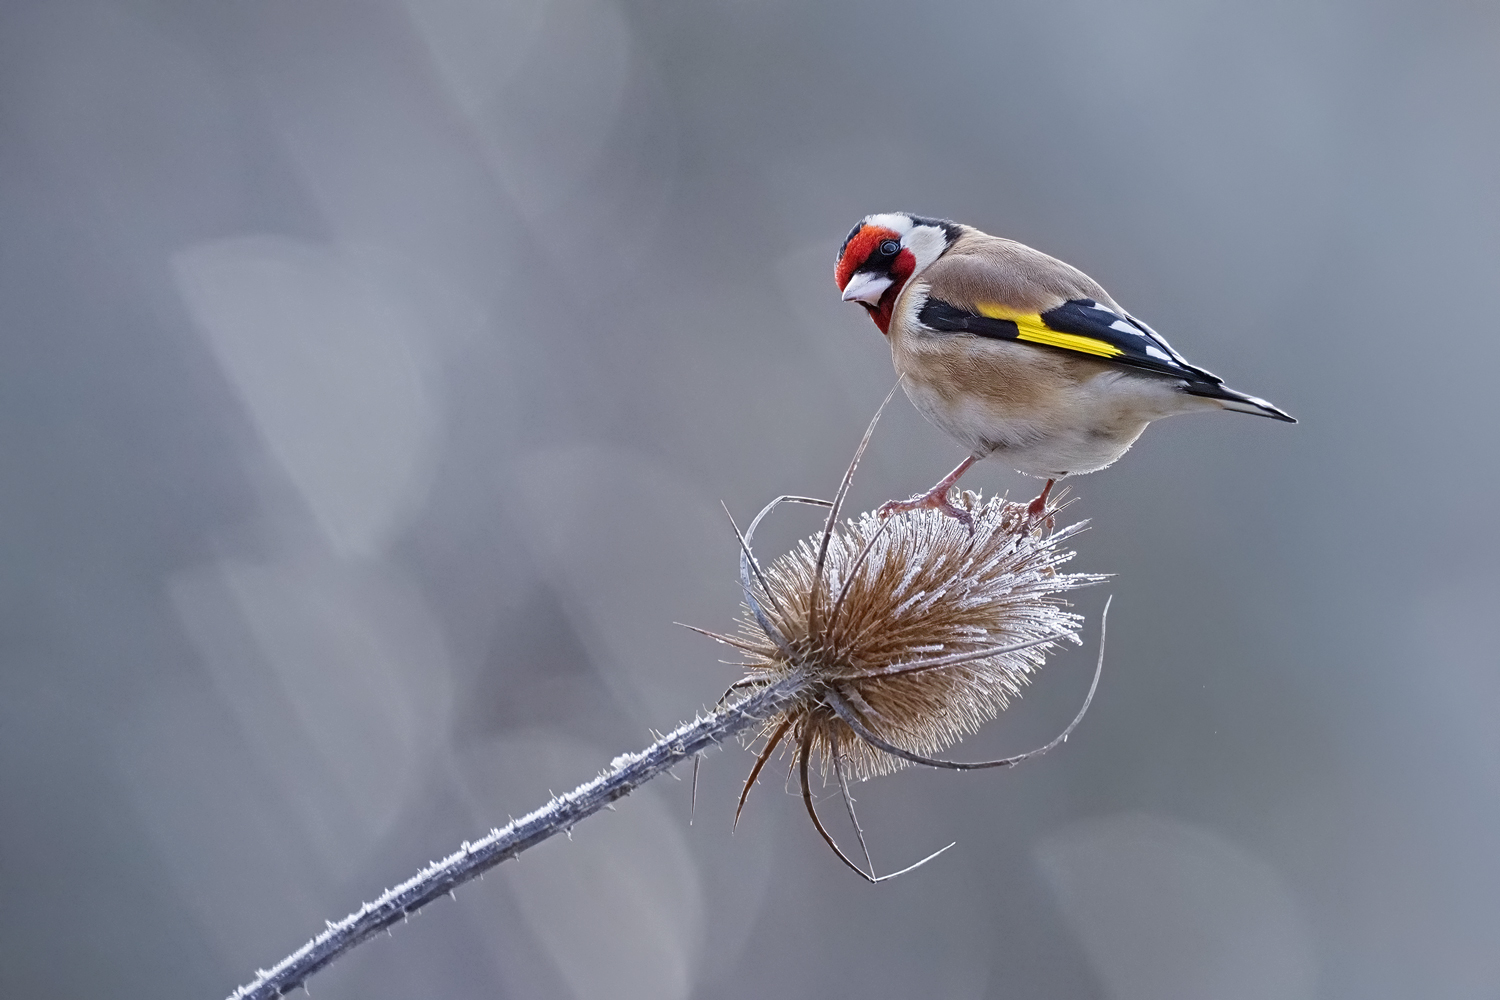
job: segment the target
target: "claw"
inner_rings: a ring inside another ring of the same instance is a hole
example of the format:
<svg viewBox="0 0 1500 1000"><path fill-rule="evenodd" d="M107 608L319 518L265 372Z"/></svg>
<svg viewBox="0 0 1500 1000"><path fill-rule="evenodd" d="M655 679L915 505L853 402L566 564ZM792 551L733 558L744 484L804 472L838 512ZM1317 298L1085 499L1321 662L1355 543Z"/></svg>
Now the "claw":
<svg viewBox="0 0 1500 1000"><path fill-rule="evenodd" d="M958 520L967 526L972 534L974 529L973 516L969 511L953 504L948 498L948 490L944 489L941 493L935 491L913 497L906 501L889 501L876 510L877 516L883 519L899 513L922 509L933 509Z"/></svg>
<svg viewBox="0 0 1500 1000"><path fill-rule="evenodd" d="M905 501L892 501L880 506L876 515L883 519L895 514L920 509L935 509L948 516L956 518L967 526L972 535L974 528L973 517L968 511L951 503L948 498L949 491L961 476L977 459L969 457L927 492Z"/></svg>

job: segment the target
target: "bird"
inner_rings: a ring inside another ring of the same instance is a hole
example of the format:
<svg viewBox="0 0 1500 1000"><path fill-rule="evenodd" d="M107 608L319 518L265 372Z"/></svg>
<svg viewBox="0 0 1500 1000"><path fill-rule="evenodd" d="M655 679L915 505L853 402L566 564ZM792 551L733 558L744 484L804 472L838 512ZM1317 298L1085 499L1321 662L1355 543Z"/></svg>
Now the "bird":
<svg viewBox="0 0 1500 1000"><path fill-rule="evenodd" d="M974 463L992 455L1026 475L1047 480L1039 496L1027 506L1030 519L1043 518L1054 483L1067 476L1098 471L1119 460L1152 421L1177 414L1222 409L1296 423L1295 418L1263 399L1230 388L1217 376L1188 362L1157 332L1119 306L1097 282L1073 266L1023 244L963 224L905 213L868 214L852 229L838 252L835 277L844 301L861 304L889 342L895 368L909 400L930 421L969 450L968 456L928 492L881 506L881 517L927 507L969 523L969 513L949 501L949 491Z"/></svg>

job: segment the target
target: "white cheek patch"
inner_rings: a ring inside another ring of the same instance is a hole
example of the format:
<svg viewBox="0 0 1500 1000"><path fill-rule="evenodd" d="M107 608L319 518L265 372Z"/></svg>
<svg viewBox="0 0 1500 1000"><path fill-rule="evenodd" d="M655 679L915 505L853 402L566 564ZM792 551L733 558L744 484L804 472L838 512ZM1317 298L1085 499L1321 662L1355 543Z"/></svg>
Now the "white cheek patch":
<svg viewBox="0 0 1500 1000"><path fill-rule="evenodd" d="M902 240L903 246L911 251L915 259L914 275L919 273L938 259L948 246L947 233L940 228L932 226L916 226Z"/></svg>

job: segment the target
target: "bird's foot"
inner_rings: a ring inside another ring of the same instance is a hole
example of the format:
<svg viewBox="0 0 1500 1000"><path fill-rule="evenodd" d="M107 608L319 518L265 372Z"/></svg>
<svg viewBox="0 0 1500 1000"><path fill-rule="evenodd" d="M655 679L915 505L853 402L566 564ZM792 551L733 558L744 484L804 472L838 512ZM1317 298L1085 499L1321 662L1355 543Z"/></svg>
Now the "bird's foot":
<svg viewBox="0 0 1500 1000"><path fill-rule="evenodd" d="M969 511L955 505L948 499L949 487L940 483L941 487L904 501L891 501L884 504L876 511L878 517L883 519L899 513L922 509L933 509L958 520L967 526L972 534L974 530L973 516Z"/></svg>

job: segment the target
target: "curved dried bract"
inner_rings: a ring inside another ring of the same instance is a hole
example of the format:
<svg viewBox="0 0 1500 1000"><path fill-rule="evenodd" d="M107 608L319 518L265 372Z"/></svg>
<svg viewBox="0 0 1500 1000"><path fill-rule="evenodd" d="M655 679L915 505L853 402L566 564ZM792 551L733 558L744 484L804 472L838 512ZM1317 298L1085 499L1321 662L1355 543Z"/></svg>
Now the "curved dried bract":
<svg viewBox="0 0 1500 1000"><path fill-rule="evenodd" d="M818 815L813 801L809 779L809 745L813 735L810 731L805 733L797 752L797 759L800 769L800 783L804 804L815 829L830 848L845 865L873 885L890 880L919 868L956 845L951 843L915 863L897 871L880 876L874 874L863 870L848 857L822 823ZM863 836L860 832L860 844L864 846ZM845 787L846 804L850 801ZM853 820L852 805L850 805L850 815ZM853 821L858 831L857 820ZM868 850L865 854L868 862Z"/></svg>
<svg viewBox="0 0 1500 1000"><path fill-rule="evenodd" d="M1111 599L1107 600L1101 616L1099 649L1095 672L1084 700L1076 715L1062 731L1045 745L1020 754L994 760L973 762L959 762L923 756L897 746L884 739L870 729L860 713L871 714L868 706L855 706L847 693L834 689L826 692L826 701L836 714L862 739L874 747L894 756L910 762L932 767L956 770L975 770L1013 766L1033 757L1041 756L1065 742L1087 713L1097 688L1103 665L1106 636L1106 623ZM841 758L835 757L835 766L842 784Z"/></svg>

